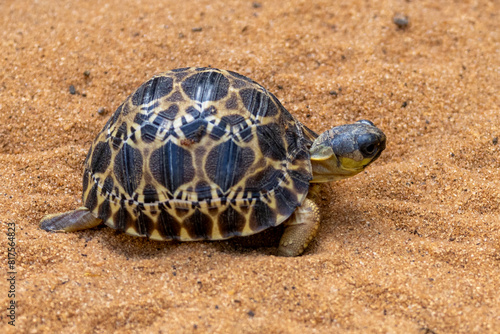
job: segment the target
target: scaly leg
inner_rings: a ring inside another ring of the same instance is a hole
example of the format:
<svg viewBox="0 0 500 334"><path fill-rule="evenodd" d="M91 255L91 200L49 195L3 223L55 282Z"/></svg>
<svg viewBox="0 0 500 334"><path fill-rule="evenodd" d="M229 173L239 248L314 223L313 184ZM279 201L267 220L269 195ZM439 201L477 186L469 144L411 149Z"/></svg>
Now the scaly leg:
<svg viewBox="0 0 500 334"><path fill-rule="evenodd" d="M57 214L48 215L41 220L40 225L41 229L48 231L57 232L74 232L80 230L89 229L97 226L102 223L101 219L97 218L85 207L81 207L75 210Z"/></svg>
<svg viewBox="0 0 500 334"><path fill-rule="evenodd" d="M290 218L285 223L285 230L281 238L278 253L281 256L298 256L303 252L315 236L319 227L320 218L319 209L315 202L309 198L306 198L300 207L298 207Z"/></svg>

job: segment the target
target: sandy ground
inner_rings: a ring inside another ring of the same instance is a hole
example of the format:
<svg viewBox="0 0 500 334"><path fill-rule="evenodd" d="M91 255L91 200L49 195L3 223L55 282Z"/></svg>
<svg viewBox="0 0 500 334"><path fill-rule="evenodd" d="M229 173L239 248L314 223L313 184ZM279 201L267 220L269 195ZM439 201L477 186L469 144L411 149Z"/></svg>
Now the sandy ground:
<svg viewBox="0 0 500 334"><path fill-rule="evenodd" d="M6 1L0 1L0 206L2 267L0 329L1 333L127 333L131 332L162 333L441 333L500 332L500 42L500 1L288 1L119 1ZM321 203L322 224L317 239L302 257L277 258L270 247L247 249L233 242L164 243L129 237L106 227L72 234L50 234L37 228L44 214L69 210L81 204L82 163L92 140L121 101L152 74L179 67L208 65L237 71L254 79L276 94L288 110L305 124L320 133L332 126L364 118L372 120L388 135L388 146L381 158L362 175L324 187ZM16 225L15 292L15 327L9 325L8 227ZM397 12L410 17L407 29L399 28L392 21Z"/></svg>

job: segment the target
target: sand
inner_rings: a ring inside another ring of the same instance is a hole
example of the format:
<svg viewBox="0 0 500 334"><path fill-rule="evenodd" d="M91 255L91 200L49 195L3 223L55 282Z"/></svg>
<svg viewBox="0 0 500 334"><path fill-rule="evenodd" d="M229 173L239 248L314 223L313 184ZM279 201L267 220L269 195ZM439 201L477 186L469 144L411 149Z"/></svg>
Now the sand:
<svg viewBox="0 0 500 334"><path fill-rule="evenodd" d="M1 51L0 70L0 207L2 265L0 333L333 333L500 333L500 62L500 1L288 1L116 1L5 1L0 2ZM318 132L359 119L371 119L388 135L388 147L379 160L359 176L324 187L320 201L322 221L318 237L301 258L277 258L272 247L246 248L233 241L177 243L156 242L120 234L107 227L70 234L51 234L37 228L43 215L72 209L81 205L82 164L90 144L115 108L146 79L158 72L185 66L210 66L233 70L249 76L273 92L296 118ZM8 227L15 225L15 298L9 298ZM7 307L12 299L16 300L15 327L10 326ZM399 27L392 21L396 14L409 17L409 25Z"/></svg>

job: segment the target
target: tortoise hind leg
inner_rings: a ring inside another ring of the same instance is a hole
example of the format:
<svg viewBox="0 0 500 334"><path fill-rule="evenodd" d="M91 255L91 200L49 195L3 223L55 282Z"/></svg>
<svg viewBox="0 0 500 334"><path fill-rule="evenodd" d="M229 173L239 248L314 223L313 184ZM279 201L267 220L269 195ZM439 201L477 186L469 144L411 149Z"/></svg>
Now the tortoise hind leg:
<svg viewBox="0 0 500 334"><path fill-rule="evenodd" d="M41 229L48 231L57 232L74 232L79 230L88 229L95 227L102 223L101 219L97 218L85 207L81 207L75 210L57 214L53 214L45 216L41 221L40 224Z"/></svg>
<svg viewBox="0 0 500 334"><path fill-rule="evenodd" d="M312 199L306 198L302 205L297 208L294 213L285 224L285 230L280 240L280 244L278 250L278 254L281 256L297 256L301 254L312 240L316 234L318 229L320 220L319 209Z"/></svg>

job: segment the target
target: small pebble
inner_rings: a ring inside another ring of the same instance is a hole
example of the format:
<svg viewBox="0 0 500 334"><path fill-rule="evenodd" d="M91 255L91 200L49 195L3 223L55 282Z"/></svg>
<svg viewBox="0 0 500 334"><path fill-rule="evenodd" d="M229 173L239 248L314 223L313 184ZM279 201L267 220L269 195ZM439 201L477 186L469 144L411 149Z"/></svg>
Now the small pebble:
<svg viewBox="0 0 500 334"><path fill-rule="evenodd" d="M495 137L495 139L494 137L492 141L493 145L497 145L498 143L498 137Z"/></svg>
<svg viewBox="0 0 500 334"><path fill-rule="evenodd" d="M253 8L261 8L262 6L262 4L258 2L253 2L252 5Z"/></svg>
<svg viewBox="0 0 500 334"><path fill-rule="evenodd" d="M106 113L106 109L103 107L102 107L98 109L97 113L100 115L104 115Z"/></svg>
<svg viewBox="0 0 500 334"><path fill-rule="evenodd" d="M194 32L201 32L202 31L202 27L196 27L191 29L193 33Z"/></svg>
<svg viewBox="0 0 500 334"><path fill-rule="evenodd" d="M405 29L407 28L409 24L409 20L408 16L400 13L398 13L394 15L393 19L393 23L396 24L399 29Z"/></svg>
<svg viewBox="0 0 500 334"><path fill-rule="evenodd" d="M73 127L74 123L70 122L66 123L63 127L63 130L66 131L68 131Z"/></svg>
<svg viewBox="0 0 500 334"><path fill-rule="evenodd" d="M74 86L72 84L71 86L70 84L69 89L70 94L74 95L75 93L76 95L76 90Z"/></svg>
<svg viewBox="0 0 500 334"><path fill-rule="evenodd" d="M83 73L85 77L89 77L90 75L90 71L89 70L85 70Z"/></svg>

